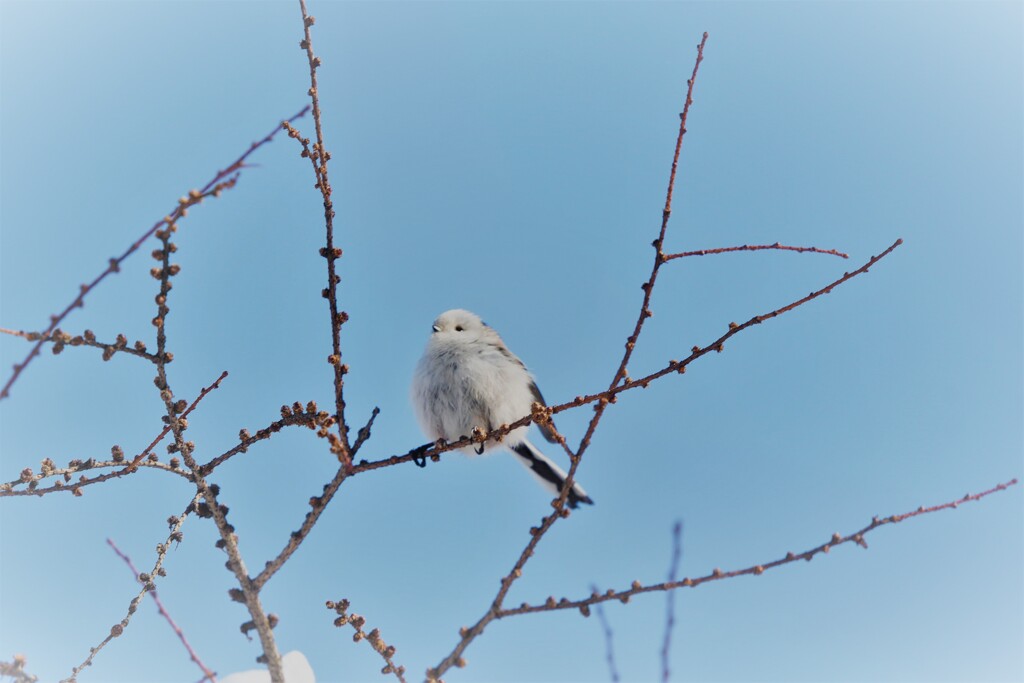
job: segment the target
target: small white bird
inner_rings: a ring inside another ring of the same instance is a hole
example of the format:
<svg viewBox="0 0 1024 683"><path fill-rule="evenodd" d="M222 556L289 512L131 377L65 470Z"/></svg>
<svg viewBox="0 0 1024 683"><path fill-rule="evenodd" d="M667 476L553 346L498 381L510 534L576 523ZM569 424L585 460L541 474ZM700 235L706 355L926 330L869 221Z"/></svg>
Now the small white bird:
<svg viewBox="0 0 1024 683"><path fill-rule="evenodd" d="M509 424L530 414L533 402L547 405L531 374L519 358L509 351L498 334L476 315L466 310L456 309L441 314L433 323L433 332L415 372L411 390L412 402L422 429L430 439L452 441L471 435L475 427L489 431L503 424ZM461 450L468 454L482 454L487 447L504 446L517 456L550 492L559 493L567 475L527 440L527 426L512 430L500 443L491 441ZM574 483L566 500L575 509L580 503L593 504L592 500L578 483ZM548 425L538 425L547 441L556 442L555 433Z"/></svg>

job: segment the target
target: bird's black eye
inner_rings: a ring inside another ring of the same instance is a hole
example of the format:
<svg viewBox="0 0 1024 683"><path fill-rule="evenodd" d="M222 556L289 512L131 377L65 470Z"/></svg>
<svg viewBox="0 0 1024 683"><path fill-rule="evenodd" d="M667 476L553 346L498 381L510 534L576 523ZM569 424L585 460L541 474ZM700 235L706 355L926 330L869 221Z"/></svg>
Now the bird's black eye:
<svg viewBox="0 0 1024 683"><path fill-rule="evenodd" d="M432 331L435 332L435 333L440 331L439 327L437 325L433 325L432 327Z"/></svg>
<svg viewBox="0 0 1024 683"><path fill-rule="evenodd" d="M464 329L461 325L457 325L455 328L455 330L460 332L463 331L464 331Z"/></svg>

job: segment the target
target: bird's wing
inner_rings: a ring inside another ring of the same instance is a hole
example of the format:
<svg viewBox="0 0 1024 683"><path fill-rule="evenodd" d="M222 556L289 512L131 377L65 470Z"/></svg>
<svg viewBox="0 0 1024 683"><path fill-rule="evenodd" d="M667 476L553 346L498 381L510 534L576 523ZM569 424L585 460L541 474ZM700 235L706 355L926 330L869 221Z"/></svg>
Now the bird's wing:
<svg viewBox="0 0 1024 683"><path fill-rule="evenodd" d="M558 441L555 430L553 428L553 423L549 424L537 424L544 438L549 442L554 443ZM502 343L497 346L498 350L508 359L518 364L529 375L529 371L523 362ZM535 381L531 379L529 389L535 401L547 407L547 404Z"/></svg>

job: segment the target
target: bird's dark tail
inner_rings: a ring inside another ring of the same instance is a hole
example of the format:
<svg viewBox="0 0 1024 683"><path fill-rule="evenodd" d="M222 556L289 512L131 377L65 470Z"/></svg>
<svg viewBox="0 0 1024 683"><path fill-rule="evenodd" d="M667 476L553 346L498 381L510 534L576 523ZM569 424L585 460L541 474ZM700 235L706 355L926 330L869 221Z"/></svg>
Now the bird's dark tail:
<svg viewBox="0 0 1024 683"><path fill-rule="evenodd" d="M513 446L509 446L519 459L541 483L546 489L557 495L561 490L567 475L553 462L545 456L528 441L524 440ZM573 486L568 495L567 500L569 507L575 509L580 503L593 504L592 500L577 482L573 482Z"/></svg>

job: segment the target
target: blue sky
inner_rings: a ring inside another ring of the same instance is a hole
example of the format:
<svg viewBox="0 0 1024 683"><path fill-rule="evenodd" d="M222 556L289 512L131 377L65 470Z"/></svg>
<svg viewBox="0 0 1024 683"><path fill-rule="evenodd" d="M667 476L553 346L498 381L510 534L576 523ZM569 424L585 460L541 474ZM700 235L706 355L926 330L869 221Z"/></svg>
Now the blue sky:
<svg viewBox="0 0 1024 683"><path fill-rule="evenodd" d="M552 403L607 386L635 318L656 237L679 112L700 34L710 32L682 157L667 251L774 242L841 249L852 258L765 252L673 261L659 276L651 318L629 369L636 377L717 338L728 324L783 305L851 270L902 236L906 244L876 267L826 297L737 336L723 351L616 403L607 414L577 475L597 503L554 527L509 598L513 604L661 580L667 574L674 520L685 522L683 576L746 567L812 547L882 516L952 499L1022 475L1024 397L1022 7L1013 2L589 3L314 3L315 31L340 245L349 420L356 426L382 408L365 457L383 457L423 443L407 399L409 378L437 313L458 306L480 313L530 367ZM3 0L0 17L0 326L34 330L186 193L303 105L308 84L297 2L14 2ZM985 501L873 532L868 552L847 545L813 562L678 592L672 658L676 681L1011 681L1024 679L1024 507L1019 486ZM544 493L511 457L447 457L426 469L399 467L348 481L302 549L262 594L282 650L302 649L321 681L374 680L382 663L369 647L334 629L323 601L344 597L382 633L414 678L452 650L460 627L479 619L549 502ZM283 137L258 153L234 190L197 208L182 222L168 325L175 392L189 398L227 369L231 375L189 421L200 459L212 457L276 418L281 403L331 398L320 206L308 165ZM4 500L0 506L0 658L21 651L42 681L63 678L122 616L137 588L104 541L109 536L143 568L191 496L183 480L146 472L72 496ZM137 453L159 432L161 407L144 362L73 349L37 359L0 405L0 480L42 460L101 457L115 444ZM312 433L293 429L255 447L216 474L250 568L276 554L336 465ZM600 624L573 612L512 618L489 626L448 681L608 681ZM246 612L225 595L232 584L210 523L189 519L183 543L169 554L158 592L205 662L220 674L250 668L259 648L237 632ZM200 675L150 604L80 681L192 681ZM152 245L96 290L63 327L151 340L156 284L148 275ZM658 594L607 606L623 680L656 680L666 601ZM0 368L20 361L28 345L2 337ZM563 414L559 428L578 441L590 412Z"/></svg>

